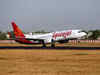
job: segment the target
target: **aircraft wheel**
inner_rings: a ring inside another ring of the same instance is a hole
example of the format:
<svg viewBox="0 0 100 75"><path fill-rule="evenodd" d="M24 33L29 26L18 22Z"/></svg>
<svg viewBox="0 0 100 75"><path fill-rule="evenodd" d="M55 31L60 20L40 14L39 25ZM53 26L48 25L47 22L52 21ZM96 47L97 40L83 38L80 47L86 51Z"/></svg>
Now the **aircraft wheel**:
<svg viewBox="0 0 100 75"><path fill-rule="evenodd" d="M55 42L52 38L51 43L51 47L55 47Z"/></svg>
<svg viewBox="0 0 100 75"><path fill-rule="evenodd" d="M42 46L43 48L47 46L46 45L43 40L42 43L43 45Z"/></svg>

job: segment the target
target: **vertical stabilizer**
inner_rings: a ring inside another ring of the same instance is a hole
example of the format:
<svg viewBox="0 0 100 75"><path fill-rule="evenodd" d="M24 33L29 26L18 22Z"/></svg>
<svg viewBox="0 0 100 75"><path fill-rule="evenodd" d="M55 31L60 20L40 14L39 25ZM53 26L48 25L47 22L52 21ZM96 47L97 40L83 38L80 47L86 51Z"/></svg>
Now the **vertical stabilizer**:
<svg viewBox="0 0 100 75"><path fill-rule="evenodd" d="M24 38L25 37L23 33L19 27L17 26L15 22L13 22L11 23L13 28L14 34L16 38Z"/></svg>

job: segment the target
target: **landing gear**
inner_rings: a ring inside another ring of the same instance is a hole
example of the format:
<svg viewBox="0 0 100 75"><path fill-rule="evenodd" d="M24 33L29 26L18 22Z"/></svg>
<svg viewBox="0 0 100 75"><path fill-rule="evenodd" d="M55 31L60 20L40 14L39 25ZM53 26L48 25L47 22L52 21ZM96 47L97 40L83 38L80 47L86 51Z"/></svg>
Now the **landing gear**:
<svg viewBox="0 0 100 75"><path fill-rule="evenodd" d="M55 47L55 42L52 38L51 43L51 47ZM42 48L45 48L46 46L45 42L43 41L45 40L40 41L42 42Z"/></svg>
<svg viewBox="0 0 100 75"><path fill-rule="evenodd" d="M45 48L46 46L45 42L44 41L43 39L42 44L43 44L42 47Z"/></svg>
<svg viewBox="0 0 100 75"><path fill-rule="evenodd" d="M51 47L55 47L55 42L52 38L51 43Z"/></svg>

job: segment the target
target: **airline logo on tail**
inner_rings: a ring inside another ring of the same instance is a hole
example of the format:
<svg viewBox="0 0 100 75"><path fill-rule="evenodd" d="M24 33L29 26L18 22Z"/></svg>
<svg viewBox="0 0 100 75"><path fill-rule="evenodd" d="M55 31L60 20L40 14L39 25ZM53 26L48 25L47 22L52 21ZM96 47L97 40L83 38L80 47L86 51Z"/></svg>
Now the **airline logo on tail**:
<svg viewBox="0 0 100 75"><path fill-rule="evenodd" d="M16 38L24 38L25 37L23 33L20 29L15 23L16 22L12 22L12 25L14 32Z"/></svg>

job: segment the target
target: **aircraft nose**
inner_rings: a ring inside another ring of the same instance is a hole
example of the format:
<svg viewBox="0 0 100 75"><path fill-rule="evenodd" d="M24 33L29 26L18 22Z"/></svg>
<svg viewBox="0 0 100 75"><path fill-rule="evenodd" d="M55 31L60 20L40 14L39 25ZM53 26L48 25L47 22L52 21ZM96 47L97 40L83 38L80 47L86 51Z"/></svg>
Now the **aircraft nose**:
<svg viewBox="0 0 100 75"><path fill-rule="evenodd" d="M83 36L86 36L87 34L88 33L82 32Z"/></svg>

